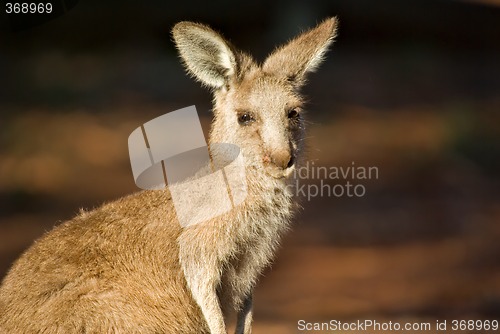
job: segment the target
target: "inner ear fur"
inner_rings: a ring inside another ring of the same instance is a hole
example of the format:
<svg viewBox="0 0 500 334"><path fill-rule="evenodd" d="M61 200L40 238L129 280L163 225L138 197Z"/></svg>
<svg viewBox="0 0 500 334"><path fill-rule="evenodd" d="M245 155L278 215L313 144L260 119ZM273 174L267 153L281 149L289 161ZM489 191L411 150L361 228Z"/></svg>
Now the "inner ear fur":
<svg viewBox="0 0 500 334"><path fill-rule="evenodd" d="M235 75L237 71L237 63L235 53L229 43L218 33L207 26L202 24L184 21L175 25L172 31L172 35L176 46L187 70L191 75L206 86L217 89L226 86L231 76Z"/></svg>

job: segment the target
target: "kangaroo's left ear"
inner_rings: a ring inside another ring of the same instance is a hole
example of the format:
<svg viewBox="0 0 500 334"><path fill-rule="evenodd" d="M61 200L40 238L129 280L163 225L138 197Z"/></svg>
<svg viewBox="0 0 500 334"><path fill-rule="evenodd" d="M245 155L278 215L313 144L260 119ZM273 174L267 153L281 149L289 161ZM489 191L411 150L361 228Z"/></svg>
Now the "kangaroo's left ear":
<svg viewBox="0 0 500 334"><path fill-rule="evenodd" d="M325 20L314 28L301 34L286 44L276 49L265 61L263 67L264 71L270 73L286 78L298 86L303 85L307 73L315 70L323 60L324 56L336 35L337 23L337 19L333 17Z"/></svg>
<svg viewBox="0 0 500 334"><path fill-rule="evenodd" d="M237 63L235 55L229 43L219 34L206 25L190 22L180 22L175 25L172 31L173 38L186 68L190 74L203 84L213 89L218 89L227 84L231 77L235 75L237 71Z"/></svg>

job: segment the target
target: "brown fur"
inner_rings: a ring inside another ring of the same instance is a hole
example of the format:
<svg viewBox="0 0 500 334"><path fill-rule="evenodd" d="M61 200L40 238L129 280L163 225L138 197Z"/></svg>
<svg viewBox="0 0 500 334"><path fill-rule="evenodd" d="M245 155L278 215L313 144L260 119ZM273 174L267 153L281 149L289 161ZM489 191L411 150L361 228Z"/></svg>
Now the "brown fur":
<svg viewBox="0 0 500 334"><path fill-rule="evenodd" d="M303 138L302 99L297 90L304 82L306 73L316 68L334 37L336 21L330 18L277 50L260 66L247 55L237 51L218 34L206 26L183 21L174 27L173 36L188 72L214 91L214 118L209 143L230 143L240 146L245 160L248 195L244 202L227 213L200 224L182 228L177 220L169 191L143 191L115 201L90 212L82 212L75 218L55 228L40 239L17 260L0 287L0 333L15 334L45 333L49 334L86 333L226 333L224 318L236 311L238 315L237 333L250 333L252 317L252 292L259 275L272 259L281 236L286 230L292 215L292 196L286 187L294 168L300 161ZM245 125L239 124L238 117L243 114L251 115L252 121ZM219 153L213 147L210 154L216 158Z"/></svg>

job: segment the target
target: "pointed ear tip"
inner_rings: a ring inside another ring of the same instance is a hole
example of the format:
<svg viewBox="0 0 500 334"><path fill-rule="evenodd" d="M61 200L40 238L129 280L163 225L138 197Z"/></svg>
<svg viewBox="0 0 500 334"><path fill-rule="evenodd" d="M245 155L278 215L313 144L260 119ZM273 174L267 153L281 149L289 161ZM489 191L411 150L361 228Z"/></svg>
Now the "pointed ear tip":
<svg viewBox="0 0 500 334"><path fill-rule="evenodd" d="M176 30L181 29L186 26L191 22L187 21L181 21L179 22L178 22L173 26L172 31Z"/></svg>
<svg viewBox="0 0 500 334"><path fill-rule="evenodd" d="M174 35L178 33L181 33L188 30L197 28L199 29L204 27L203 25L195 22L189 21L180 21L174 25L171 31L172 35Z"/></svg>
<svg viewBox="0 0 500 334"><path fill-rule="evenodd" d="M328 31L329 29L332 33L334 35L337 29L339 20L338 21L338 17L334 16L332 17L330 17L324 20L320 25L328 27Z"/></svg>
<svg viewBox="0 0 500 334"><path fill-rule="evenodd" d="M186 25L186 22L184 21L182 21L177 23L172 27L171 32L172 38L173 36L175 40L175 38L181 31L185 29Z"/></svg>

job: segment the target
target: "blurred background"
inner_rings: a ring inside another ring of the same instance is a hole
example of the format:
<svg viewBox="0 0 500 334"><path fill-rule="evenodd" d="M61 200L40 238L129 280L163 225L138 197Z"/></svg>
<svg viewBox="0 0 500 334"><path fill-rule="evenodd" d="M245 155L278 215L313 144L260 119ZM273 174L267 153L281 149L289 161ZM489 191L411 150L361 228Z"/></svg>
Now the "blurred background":
<svg viewBox="0 0 500 334"><path fill-rule="evenodd" d="M360 182L367 188L364 197L332 197L302 198L302 209L272 268L266 272L256 291L255 333L297 333L297 320L315 321L372 319L398 321L500 319L500 1L398 0L265 1L229 2L187 1L109 1L81 0L68 13L38 26L14 32L5 13L0 15L0 279L4 277L13 261L39 236L55 225L74 216L81 207L88 208L136 191L128 158L127 139L132 130L144 122L175 109L196 104L207 134L211 118L209 93L184 74L168 32L177 21L193 20L210 24L238 46L262 61L273 48L328 16L338 16L340 23L337 41L319 71L311 76L305 92L309 99L308 158L318 166L377 166L379 178Z"/></svg>

